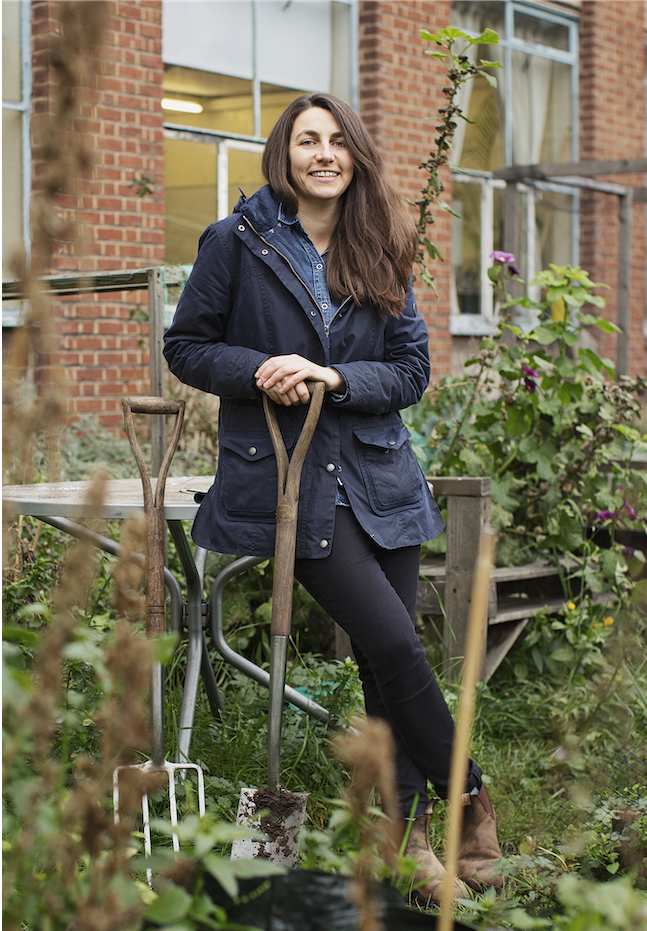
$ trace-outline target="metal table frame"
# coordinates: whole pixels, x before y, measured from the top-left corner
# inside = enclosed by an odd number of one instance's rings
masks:
[[[223,707],[209,653],[204,620],[206,614],[213,644],[225,661],[264,686],[269,687],[269,673],[229,647],[224,637],[222,601],[226,584],[237,575],[263,561],[266,557],[243,556],[230,563],[218,576],[212,587],[209,602],[203,600],[205,567],[208,550],[191,546],[184,529],[183,520],[193,520],[199,507],[190,491],[206,492],[212,481],[209,477],[167,478],[164,515],[186,579],[186,597],[184,601],[180,583],[166,566],[164,572],[165,583],[169,598],[170,630],[180,633],[184,617],[188,633],[187,663],[178,729],[177,762],[188,762],[200,676],[203,681],[212,712],[218,717]],[[90,482],[42,483],[35,485],[3,486],[3,502],[8,512],[37,518],[72,536],[120,558],[127,554],[122,545],[84,526],[71,518],[101,518],[117,520],[144,515],[141,481],[128,479],[108,482],[103,506],[98,513],[84,501]],[[284,698],[315,719],[327,721],[330,716],[324,707],[286,684]],[[160,687],[152,690],[152,697],[159,694],[160,700],[151,702],[151,727],[161,746],[164,732],[162,666],[155,663],[154,674],[159,677]],[[143,554],[128,552],[129,558],[144,566]]]

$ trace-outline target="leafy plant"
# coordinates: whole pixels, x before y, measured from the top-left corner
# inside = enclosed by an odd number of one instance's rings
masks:
[[[639,530],[645,526],[637,515],[647,513],[647,474],[631,468],[632,457],[647,450],[647,438],[640,432],[641,398],[645,391],[645,379],[610,381],[615,366],[582,343],[584,331],[592,326],[611,333],[616,325],[583,310],[585,304],[603,305],[596,286],[581,268],[553,266],[530,282],[544,291],[544,301],[507,298],[505,284],[516,272],[511,261],[496,260],[489,274],[500,293],[501,319],[493,336],[482,339],[479,352],[465,364],[473,372],[468,379],[445,378],[405,417],[413,429],[415,447],[428,475],[485,475],[491,477],[492,521],[500,532],[498,563],[511,566],[554,554],[568,555],[571,561],[563,576],[566,588],[577,578],[595,592],[612,589],[618,594],[630,590],[629,561],[637,555],[613,543],[619,527]],[[519,304],[536,315],[536,324],[527,332],[514,323],[509,311]],[[588,538],[600,527],[609,531],[611,547],[602,549]]]
[[[446,98],[446,106],[438,110],[439,124],[435,128],[439,135],[434,140],[436,148],[419,167],[425,172],[426,180],[418,200],[410,205],[417,208],[418,248],[415,263],[418,267],[421,280],[429,287],[434,287],[434,279],[427,266],[427,259],[443,259],[440,252],[427,235],[427,227],[435,222],[431,205],[436,205],[439,209],[451,212],[448,205],[439,200],[444,188],[439,172],[448,163],[458,119],[466,119],[456,101],[459,90],[465,82],[481,74],[490,85],[496,87],[496,80],[486,69],[503,67],[500,63],[481,60],[476,66],[470,62],[465,50],[473,45],[498,43],[499,38],[496,32],[488,28],[481,36],[473,37],[455,27],[447,26],[434,33],[424,29],[419,33],[423,40],[434,44],[440,51],[429,49],[424,53],[440,60],[446,67],[448,84],[441,90]],[[455,47],[460,42],[460,49]]]

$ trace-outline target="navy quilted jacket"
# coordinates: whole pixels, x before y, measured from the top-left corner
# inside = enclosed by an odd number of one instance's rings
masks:
[[[362,527],[380,546],[389,549],[420,543],[437,535],[445,526],[412,450],[399,410],[419,401],[429,380],[428,335],[410,287],[401,317],[382,318],[369,306],[357,306],[348,298],[327,327],[313,295],[272,241],[279,206],[267,186],[249,198],[242,198],[231,216],[208,227],[201,237],[197,258],[165,338],[165,356],[172,372],[185,383],[220,397],[218,466],[215,481],[195,519],[192,535],[197,544],[218,552],[270,556],[274,549],[277,474],[274,453],[254,375],[261,362],[272,355],[297,353],[321,365],[334,367],[344,378],[348,389],[343,398],[326,395],[319,423],[305,461],[301,478],[296,557],[319,558],[328,555],[333,534],[337,481],[340,477],[354,512]],[[279,421],[289,454],[296,442],[307,410],[304,406],[278,409]]]

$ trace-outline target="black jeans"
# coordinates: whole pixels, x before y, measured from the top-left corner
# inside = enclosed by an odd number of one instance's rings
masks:
[[[418,583],[420,548],[416,546],[387,551],[376,545],[360,526],[349,507],[338,506],[330,555],[322,559],[297,559],[294,574],[320,605],[350,636],[363,687],[367,715],[383,718],[391,724],[397,747],[396,763],[399,799],[404,816],[409,816],[415,796],[419,797],[416,816],[423,812],[428,802],[427,780],[431,781],[438,796],[447,798],[454,725],[445,701],[431,670],[414,626]],[[465,791],[481,787],[481,769],[471,760],[465,762],[468,773]]]

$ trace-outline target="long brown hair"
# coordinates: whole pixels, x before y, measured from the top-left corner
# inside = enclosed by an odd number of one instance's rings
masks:
[[[338,301],[350,293],[358,304],[371,303],[381,315],[391,314],[397,316],[401,313],[416,251],[417,236],[415,226],[387,173],[381,156],[359,116],[343,101],[331,95],[319,93],[300,97],[291,103],[279,118],[268,138],[262,160],[262,173],[287,211],[296,214],[298,209],[298,196],[292,184],[290,172],[289,143],[295,119],[305,110],[316,107],[329,111],[339,126],[355,165],[353,178],[343,198],[341,215],[330,244],[327,265],[327,281],[331,297]]]

